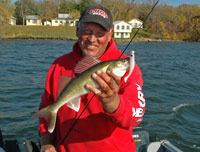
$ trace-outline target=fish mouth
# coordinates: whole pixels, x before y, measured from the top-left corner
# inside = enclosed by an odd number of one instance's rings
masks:
[[[128,64],[120,68],[122,70],[127,70],[129,66]]]

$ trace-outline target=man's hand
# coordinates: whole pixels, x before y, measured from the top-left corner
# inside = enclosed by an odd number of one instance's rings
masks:
[[[56,150],[54,146],[50,144],[46,145],[42,145],[41,148],[40,152],[56,152]]]
[[[48,132],[42,135],[41,136],[40,138],[41,148],[40,152],[56,152],[56,149],[54,145],[55,137],[55,130],[52,134],[48,133]]]
[[[92,75],[93,79],[99,84],[100,88],[96,88],[90,85],[86,85],[87,89],[88,89],[96,94],[101,102],[102,102],[104,110],[107,112],[112,113],[114,113],[117,109],[120,103],[120,99],[118,94],[121,80],[121,77],[119,77],[113,74],[112,72],[108,71],[106,72],[108,73],[101,72],[103,71],[98,70],[97,72]]]

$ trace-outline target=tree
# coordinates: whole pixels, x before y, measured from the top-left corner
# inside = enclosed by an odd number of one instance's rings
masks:
[[[79,11],[74,9],[75,10],[73,10],[70,12],[70,16],[74,19],[73,20],[80,18],[80,12]]]
[[[8,12],[12,15],[14,12],[15,7],[13,3],[12,4],[12,0],[0,0],[0,6],[7,10],[8,10]]]
[[[1,6],[0,7],[0,25],[5,25],[9,23],[10,14],[9,11]]]
[[[59,3],[55,1],[44,0],[46,1],[42,1],[38,3],[38,7],[40,16],[43,21],[51,20],[51,19],[56,17],[58,14]]]
[[[13,5],[11,0],[0,0],[0,25],[4,25],[9,23],[9,19],[10,19],[14,11],[14,5]]]
[[[61,0],[60,2],[59,9],[59,13],[68,13],[75,9],[75,4],[74,0]]]
[[[77,5],[77,10],[79,10],[81,12],[87,7],[91,5],[95,5],[98,3],[94,0],[79,0],[78,4]]]
[[[132,19],[133,18],[132,13],[133,15],[133,10],[135,6],[135,0],[105,0],[107,1],[103,0],[101,1],[101,5],[108,8],[111,12],[113,16],[113,20],[115,21],[116,20],[121,20],[128,21]]]
[[[23,24],[24,26],[25,22],[25,17],[28,15],[38,15],[38,9],[35,1],[31,0],[19,0],[15,2],[16,9],[15,10],[15,15],[17,18],[17,23],[19,24]]]

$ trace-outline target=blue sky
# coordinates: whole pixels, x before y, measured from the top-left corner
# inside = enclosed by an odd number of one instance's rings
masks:
[[[165,3],[169,5],[176,6],[178,6],[182,4],[198,4],[200,7],[200,0],[160,0],[159,3]]]

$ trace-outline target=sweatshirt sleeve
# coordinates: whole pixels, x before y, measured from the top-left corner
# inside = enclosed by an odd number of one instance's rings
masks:
[[[42,101],[40,105],[39,109],[43,109],[43,108],[48,106],[52,104],[52,103],[56,101],[58,90],[59,88],[58,84],[60,77],[64,76],[65,77],[73,77],[73,73],[72,70],[75,64],[74,58],[72,53],[69,53],[58,58],[54,61],[49,70],[47,75],[45,87],[42,97]],[[45,119],[43,118],[39,118],[39,130],[40,134],[44,134],[45,133],[48,131],[47,127],[47,123]],[[70,64],[66,64],[68,63],[70,63]],[[66,62],[67,60],[67,63]]]
[[[40,105],[39,109],[43,109],[43,108],[48,106],[54,102],[54,97],[53,97],[54,95],[53,90],[50,89],[55,85],[54,83],[56,82],[53,82],[52,76],[55,70],[55,64],[52,64],[49,70],[47,75],[45,87],[42,97],[42,101]],[[47,133],[48,131],[47,127],[47,123],[45,119],[43,118],[39,118],[39,125],[38,129],[41,135],[42,134]]]
[[[143,80],[142,79],[142,74],[138,66],[136,64],[133,72],[126,83],[124,81],[123,76],[122,80],[119,93],[120,99],[120,104],[116,112],[115,112],[111,114],[107,113],[109,115],[110,115],[114,123],[118,125],[120,127],[125,129],[129,129],[138,126],[142,120],[144,115],[146,102],[142,91]]]

